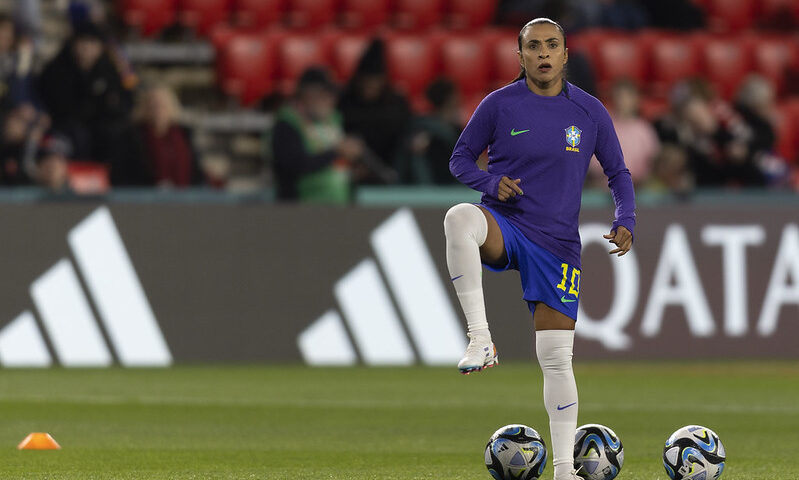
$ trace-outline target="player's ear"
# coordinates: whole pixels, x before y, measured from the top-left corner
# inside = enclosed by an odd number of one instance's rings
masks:
[[[519,58],[519,63],[520,67],[524,68],[523,56],[521,50],[517,50],[517,54]]]
[[[564,65],[567,64],[568,60],[568,52],[569,52],[568,48],[565,48],[564,51]]]

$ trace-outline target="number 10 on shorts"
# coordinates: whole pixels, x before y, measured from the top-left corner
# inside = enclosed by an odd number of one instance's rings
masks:
[[[576,298],[579,294],[581,270],[572,267],[566,263],[562,263],[561,266],[563,272],[563,276],[561,282],[556,287],[566,292],[566,287],[569,270],[571,267],[570,284],[567,294],[574,295]]]

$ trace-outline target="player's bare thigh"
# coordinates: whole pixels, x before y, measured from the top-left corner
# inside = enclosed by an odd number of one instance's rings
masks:
[[[536,302],[534,317],[534,325],[536,331],[543,330],[575,330],[575,320],[554,309],[541,302]]]
[[[508,262],[507,255],[505,251],[504,240],[501,230],[493,216],[488,210],[483,207],[478,205],[478,206],[485,216],[488,226],[486,239],[484,243],[480,248],[480,253],[482,262],[491,265],[502,265]]]

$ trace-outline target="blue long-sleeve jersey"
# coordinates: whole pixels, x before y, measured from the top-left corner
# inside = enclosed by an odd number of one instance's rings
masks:
[[[459,138],[450,160],[450,171],[460,182],[483,193],[482,202],[507,218],[531,240],[570,264],[580,268],[579,215],[583,185],[589,163],[594,153],[604,170],[616,207],[612,230],[624,225],[632,234],[635,224],[635,205],[633,185],[610,116],[600,101],[567,81],[558,96],[542,96],[529,91],[525,79],[521,79],[488,95],[479,105]],[[497,199],[498,185],[502,176],[521,180],[520,186],[524,194],[502,202]],[[487,146],[489,159],[487,172],[480,170],[474,163]]]

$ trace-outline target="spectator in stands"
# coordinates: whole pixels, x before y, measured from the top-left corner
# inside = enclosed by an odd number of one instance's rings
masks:
[[[33,48],[28,40],[19,36],[15,25],[10,17],[0,14],[0,114],[7,112],[21,104],[33,102],[33,87],[31,73],[31,69],[33,62]]]
[[[687,197],[694,189],[694,182],[693,177],[688,169],[686,151],[678,146],[671,144],[666,144],[660,151],[655,160],[653,165],[652,174],[644,186],[647,190],[657,193],[671,193],[681,197]]]
[[[178,122],[181,106],[177,97],[172,90],[164,86],[153,86],[142,91],[139,96],[134,114],[135,125],[129,135],[127,151],[120,161],[113,164],[111,170],[111,181],[114,186],[152,186],[181,188],[202,182],[202,174],[197,166],[196,157],[191,146],[190,135]]]
[[[59,135],[48,135],[42,139],[37,155],[35,174],[32,176],[37,184],[56,194],[67,194],[71,193],[69,185],[68,166],[71,147],[67,138]]]
[[[776,134],[773,125],[775,109],[774,99],[775,95],[774,89],[768,80],[758,75],[752,75],[747,78],[738,91],[735,102],[735,107],[742,120],[742,126],[746,131],[747,155],[751,163],[758,166],[769,184],[775,185],[784,183],[789,173],[787,164],[784,160],[775,155]]]
[[[383,41],[377,38],[367,48],[339,101],[338,107],[343,116],[345,130],[348,134],[360,137],[372,152],[376,154],[385,166],[392,165],[411,120],[411,114],[407,101],[391,87],[387,74]],[[379,177],[363,179],[367,183],[383,183]]]
[[[613,106],[610,113],[624,155],[624,159],[635,185],[641,185],[646,182],[652,171],[652,165],[660,147],[656,131],[650,123],[639,116],[640,97],[637,86],[629,80],[620,80],[612,86],[612,98]],[[589,170],[591,183],[606,184],[606,179],[598,162],[591,162]]]
[[[359,140],[345,135],[341,115],[336,109],[336,88],[325,69],[311,68],[303,73],[299,79],[293,99],[277,113],[276,123],[266,143],[270,147],[278,199],[285,201],[296,201],[338,204],[348,203],[351,198],[350,186],[353,165],[364,153],[363,143]]]
[[[52,117],[54,128],[67,135],[74,146],[76,158],[101,162],[113,162],[118,158],[121,135],[129,128],[129,117],[132,105],[132,93],[124,87],[120,76],[106,49],[103,32],[95,24],[85,23],[77,27],[73,35],[66,43],[56,57],[46,65],[40,79],[39,90],[45,107]]]
[[[2,126],[2,134],[0,138],[0,185],[9,186],[29,184],[33,172],[37,147],[49,125],[49,117],[37,111],[29,104],[24,104],[15,108],[6,114]]]
[[[672,112],[655,123],[662,143],[675,145],[685,150],[689,167],[695,178],[697,186],[756,186],[764,184],[764,176],[747,155],[746,142],[741,129],[737,129],[730,125],[730,116],[717,114],[725,108],[715,110],[711,90],[704,81],[695,81],[680,84],[676,86],[671,99]]]
[[[398,156],[397,168],[402,183],[419,184],[448,184],[457,183],[449,170],[449,159],[462,129],[460,122],[460,103],[456,86],[449,79],[437,79],[426,90],[426,96],[433,108],[429,114],[413,119],[410,129],[410,134],[406,140],[402,153]]]

